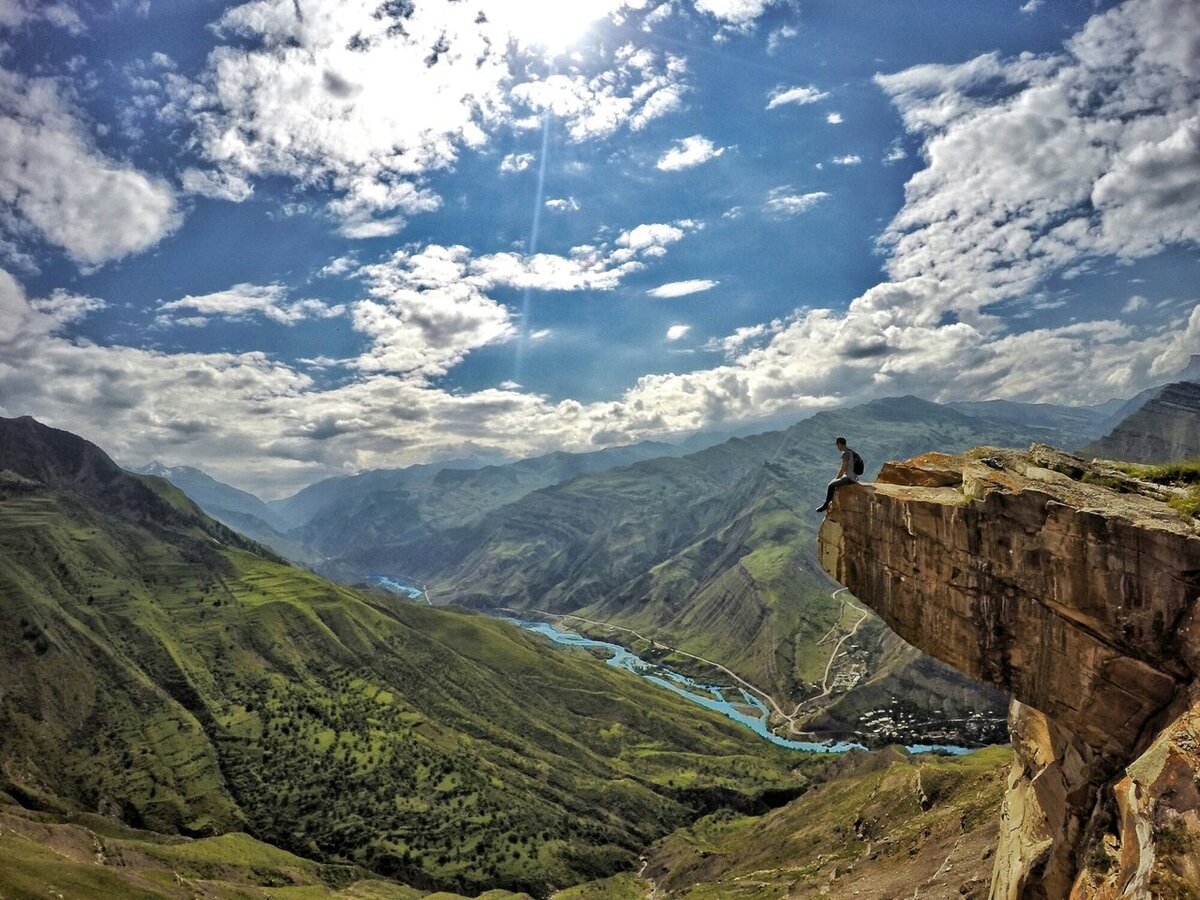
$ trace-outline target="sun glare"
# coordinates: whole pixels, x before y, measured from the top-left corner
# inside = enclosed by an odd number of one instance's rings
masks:
[[[612,11],[618,4],[610,0],[511,0],[503,14],[514,38],[524,46],[538,46],[551,51],[562,51],[582,36],[592,24]]]

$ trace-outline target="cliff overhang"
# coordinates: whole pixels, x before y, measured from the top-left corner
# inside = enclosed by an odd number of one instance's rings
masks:
[[[1026,452],[981,448],[959,457],[934,453],[885,466],[875,484],[841,488],[819,533],[819,555],[826,570],[878,613],[904,639],[948,664],[1012,694],[1010,717],[1017,754],[992,896],[1135,896],[1154,874],[1153,842],[1136,836],[1137,829],[1200,828],[1190,789],[1176,784],[1171,802],[1155,804],[1151,823],[1123,822],[1134,796],[1144,807],[1148,788],[1133,775],[1147,753],[1172,755],[1171,769],[1197,771],[1196,735],[1175,732],[1195,715],[1200,664],[1200,529],[1163,502],[1163,489],[1038,444]]]

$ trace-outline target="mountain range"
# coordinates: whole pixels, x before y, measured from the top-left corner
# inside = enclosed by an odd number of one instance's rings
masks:
[[[738,437],[697,451],[652,442],[590,454],[555,454],[511,464],[470,469],[423,466],[324,481],[270,507],[294,525],[284,539],[304,547],[291,556],[346,584],[381,575],[427,586],[432,602],[568,616],[571,627],[622,642],[699,675],[725,677],[695,656],[721,664],[755,685],[780,711],[775,723],[792,731],[920,741],[935,727],[948,738],[970,742],[1003,736],[1003,700],[901,644],[876,618],[833,593],[835,587],[820,571],[810,549],[817,519],[810,514],[837,462],[828,448],[836,434],[846,434],[873,466],[935,446],[958,451],[977,444],[1019,446],[1038,441],[1073,447],[1104,434],[1123,400],[1092,408],[991,401],[939,405],[912,398],[892,398],[855,408],[821,413],[781,431]],[[899,699],[904,712],[881,720],[879,711]],[[266,542],[287,555],[287,547],[278,539]]]
[[[271,885],[295,885],[296,896],[417,897],[437,888],[493,897],[544,896],[568,884],[562,898],[644,896],[648,883],[632,875],[638,861],[660,896],[726,897],[748,878],[783,891],[802,871],[846,889],[918,880],[935,893],[951,859],[969,896],[981,895],[988,866],[972,848],[989,837],[1004,759],[986,754],[929,765],[887,752],[845,765],[778,749],[747,731],[583,654],[565,652],[461,605],[542,616],[631,645],[644,656],[711,677],[717,660],[772,699],[781,729],[884,741],[940,734],[960,743],[1002,739],[1002,698],[904,644],[821,573],[813,554],[816,503],[835,463],[831,437],[844,433],[870,466],[935,447],[1099,440],[1117,406],[1080,411],[993,402],[940,406],[912,397],[819,414],[781,431],[676,447],[649,444],[586,455],[555,454],[503,466],[434,466],[334,480],[285,505],[269,504],[186,468],[127,473],[88,441],[25,418],[0,422],[0,892],[17,896],[276,896]],[[236,527],[247,520],[347,583],[381,572],[421,582],[440,609],[366,587],[337,584],[287,562]],[[1103,439],[1130,431],[1175,435],[1194,413],[1187,384],[1160,388]],[[207,514],[167,479],[182,483],[225,521]]]
[[[434,609],[333,584],[279,558],[205,515],[177,489],[160,478],[126,473],[92,443],[28,419],[0,420],[0,791],[0,801],[61,819],[98,814],[150,832],[199,838],[238,832],[308,859],[429,889],[507,887],[535,893],[628,868],[645,844],[716,806],[754,809],[771,793],[784,799],[804,783],[805,761],[716,716],[581,654],[561,652],[502,622],[464,611]]]

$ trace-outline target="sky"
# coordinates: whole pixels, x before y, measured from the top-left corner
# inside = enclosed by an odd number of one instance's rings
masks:
[[[32,416],[95,441],[123,464],[189,464],[264,496],[281,496],[329,475],[448,459],[574,451],[800,417],[821,409],[892,395],[1096,404],[1170,379],[1200,347],[1200,15],[1196,0],[940,2],[936,0],[296,0],[0,0],[0,416]]]

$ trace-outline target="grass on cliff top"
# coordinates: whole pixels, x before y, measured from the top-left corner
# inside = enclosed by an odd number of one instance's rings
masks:
[[[1167,504],[1185,516],[1200,518],[1200,459],[1156,465],[1134,464],[1120,464],[1120,469],[1137,478],[1158,484],[1187,488],[1187,493],[1169,500]]]

